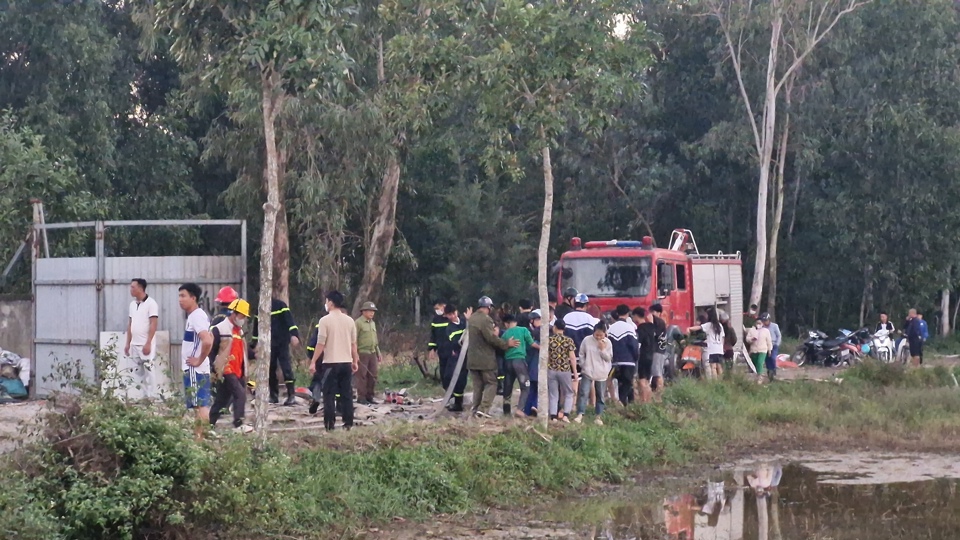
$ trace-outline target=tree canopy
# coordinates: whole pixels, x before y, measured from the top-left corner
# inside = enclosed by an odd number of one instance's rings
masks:
[[[485,293],[502,302],[534,297],[544,194],[541,147],[548,140],[556,189],[548,256],[555,262],[573,235],[588,239],[636,238],[650,233],[663,244],[673,228],[692,228],[703,251],[743,252],[747,281],[754,275],[758,223],[772,223],[763,250],[765,291],[785,329],[852,324],[881,310],[896,312],[915,305],[937,316],[942,292],[957,290],[960,151],[960,16],[949,0],[866,2],[840,17],[776,95],[765,220],[758,219],[759,145],[742,96],[764,96],[772,28],[753,19],[727,26],[708,7],[742,7],[738,2],[646,2],[621,6],[622,17],[610,19],[607,2],[570,2],[581,18],[550,19],[557,2],[374,1],[355,4],[309,0],[244,0],[56,2],[8,1],[0,8],[0,161],[3,255],[11,255],[28,230],[31,196],[45,199],[48,220],[214,217],[248,218],[257,237],[264,221],[266,152],[263,113],[264,80],[272,83],[278,199],[275,257],[295,308],[316,309],[316,292],[333,288],[376,297],[384,313],[410,314],[414,298],[446,297],[466,303]],[[205,242],[189,232],[157,232],[149,243],[119,237],[111,248],[122,254],[186,252]],[[601,58],[616,65],[596,69],[598,28],[615,33],[626,22],[636,30]],[[802,41],[797,20],[789,19],[778,54],[781,79]],[[727,36],[732,30],[743,61],[735,71]],[[3,287],[22,290],[27,272]],[[632,72],[631,85],[607,74]],[[251,269],[258,273],[260,252],[255,245]],[[592,81],[585,91],[572,80]]]

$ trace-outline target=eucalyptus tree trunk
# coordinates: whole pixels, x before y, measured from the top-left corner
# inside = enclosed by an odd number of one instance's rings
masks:
[[[380,195],[377,207],[377,212],[365,251],[364,272],[353,306],[353,314],[358,315],[362,302],[378,302],[385,278],[385,271],[393,245],[396,228],[396,210],[398,197],[401,168],[398,153],[402,142],[405,138],[405,133],[401,132],[397,137],[393,150],[388,156],[382,179]],[[378,84],[382,86],[386,83],[385,60],[382,35],[378,35],[376,40],[377,54],[377,72]]]
[[[784,206],[784,177],[790,126],[790,116],[787,112],[779,144],[777,167],[775,178],[774,209],[769,241],[768,266],[767,312],[776,319],[778,254],[778,241],[782,222]]]
[[[941,293],[941,324],[940,333],[942,337],[949,336],[951,327],[950,324],[950,288],[944,288]]]
[[[260,288],[258,312],[259,320],[265,322],[259,325],[255,378],[261,394],[255,402],[255,429],[259,433],[261,446],[266,443],[268,418],[267,401],[264,391],[267,387],[267,378],[271,347],[271,327],[269,323],[271,310],[271,295],[273,290],[274,248],[276,233],[276,223],[279,206],[279,171],[280,163],[277,146],[275,124],[277,113],[281,100],[278,75],[273,70],[266,70],[261,74],[262,111],[266,159],[266,166],[264,172],[264,182],[267,201],[264,205],[264,219],[261,246],[260,277]]]
[[[362,303],[368,301],[377,302],[381,293],[390,252],[392,248],[396,227],[396,211],[401,170],[399,159],[393,151],[389,156],[383,175],[379,200],[370,240],[366,248],[363,277],[353,307],[353,313],[358,314]]]
[[[873,267],[871,264],[867,264],[864,270],[864,280],[859,317],[859,326],[863,328],[868,314],[872,310],[873,298]]]
[[[278,183],[278,206],[276,216],[276,223],[275,242],[273,252],[273,264],[274,272],[273,297],[289,304],[290,249],[289,228],[288,218],[286,210],[286,197],[284,191],[284,183],[288,154],[287,150],[278,150],[278,169],[277,173]]]
[[[807,57],[838,23],[840,19],[868,2],[860,0],[823,1],[818,3],[803,3],[786,0],[771,0],[762,6],[763,18],[761,23],[764,27],[769,23],[771,30],[765,78],[765,88],[762,106],[755,108],[763,113],[759,125],[748,90],[742,64],[745,48],[745,31],[755,13],[753,2],[731,2],[727,0],[706,0],[707,13],[719,22],[735,74],[748,121],[752,131],[759,173],[758,178],[755,265],[749,303],[759,305],[763,290],[766,271],[768,243],[767,212],[770,177],[774,145],[778,94],[787,82],[803,65]],[[789,51],[793,59],[783,64],[786,69],[780,70],[779,55],[782,50]],[[784,20],[792,21],[787,28],[805,28],[801,35],[790,31],[784,34]]]
[[[763,291],[767,259],[768,240],[767,235],[767,215],[769,180],[775,137],[774,133],[776,124],[777,100],[777,86],[776,73],[783,19],[780,10],[774,7],[777,12],[773,21],[769,48],[761,135],[759,139],[759,169],[756,230],[756,246],[754,274],[751,286],[750,304],[759,305]]]
[[[941,290],[941,310],[940,335],[944,337],[949,335],[951,330],[950,319],[951,294],[949,283]],[[952,274],[952,266],[948,266],[947,272],[948,280],[950,275]]]
[[[544,145],[541,151],[544,182],[544,198],[543,217],[540,240],[538,250],[538,292],[541,315],[540,341],[541,347],[539,352],[538,419],[542,426],[546,429],[549,420],[548,365],[549,361],[550,313],[548,293],[548,253],[551,230],[554,182],[550,149],[541,129],[541,135]]]

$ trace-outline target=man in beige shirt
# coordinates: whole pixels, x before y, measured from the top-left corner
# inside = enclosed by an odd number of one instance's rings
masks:
[[[320,319],[318,326],[318,337],[310,368],[311,374],[315,374],[319,366],[323,396],[325,428],[329,431],[334,429],[336,415],[335,400],[338,401],[345,428],[349,430],[353,424],[352,377],[359,370],[359,358],[357,342],[357,331],[355,321],[344,312],[345,298],[339,291],[330,291],[325,297],[325,308],[328,314]],[[315,401],[310,408],[311,414],[315,413],[319,404]],[[317,365],[322,355],[323,361]]]

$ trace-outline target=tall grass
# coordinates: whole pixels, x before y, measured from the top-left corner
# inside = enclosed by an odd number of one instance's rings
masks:
[[[7,492],[0,495],[0,531],[18,530],[21,538],[85,538],[79,532],[131,538],[203,538],[216,532],[220,539],[281,535],[329,536],[399,517],[417,519],[433,514],[481,511],[490,507],[511,507],[568,493],[597,482],[622,483],[640,468],[670,467],[750,452],[758,446],[777,451],[822,445],[834,451],[854,445],[922,445],[946,449],[960,442],[960,394],[948,369],[906,371],[894,366],[864,365],[847,371],[842,383],[790,382],[762,386],[736,375],[725,382],[680,381],[666,390],[663,405],[636,405],[607,413],[604,425],[554,425],[543,435],[524,422],[451,420],[428,424],[398,424],[335,434],[273,440],[271,452],[255,452],[247,439],[234,438],[196,443],[178,421],[162,420],[119,406],[88,405],[75,429],[117,469],[92,469],[73,462],[48,438],[6,463]],[[174,488],[165,494],[132,478],[140,459],[150,459],[149,471],[162,475],[165,470],[183,471],[185,455],[195,468],[184,480],[170,479]],[[164,451],[156,445],[133,444],[131,437],[142,429],[171,451]],[[21,467],[25,456],[42,456],[26,462],[48,466]],[[98,489],[79,492],[74,488],[90,485]],[[131,520],[130,515],[149,516],[144,520]]]

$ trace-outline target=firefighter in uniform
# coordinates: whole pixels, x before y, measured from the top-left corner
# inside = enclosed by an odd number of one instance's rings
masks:
[[[449,321],[445,313],[446,301],[437,299],[434,303],[434,316],[431,323],[430,334],[428,345],[428,357],[432,359],[437,357],[439,364],[439,372],[442,378],[446,368],[446,359],[438,353],[438,346],[447,339],[447,334]]]
[[[463,317],[460,317],[456,306],[447,303],[443,311],[449,324],[446,328],[445,336],[437,346],[437,353],[444,368],[442,372],[442,385],[445,390],[449,389],[449,384],[454,384],[452,395],[455,402],[448,408],[452,412],[463,412],[463,394],[466,386],[468,369],[465,361],[455,382],[453,378],[462,348],[461,340],[466,328],[467,320],[472,314],[472,309],[468,308]]]
[[[279,385],[277,375],[278,365],[282,372],[287,393],[287,398],[284,402],[283,406],[292,406],[296,404],[295,395],[295,379],[291,363],[290,346],[297,346],[299,342],[299,331],[291,312],[286,303],[278,299],[273,299],[271,303],[271,348],[269,376],[270,403],[279,403]],[[255,350],[258,338],[258,320],[255,316],[251,350]]]

